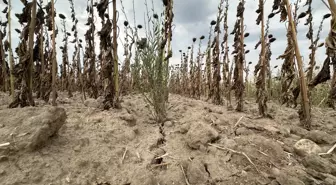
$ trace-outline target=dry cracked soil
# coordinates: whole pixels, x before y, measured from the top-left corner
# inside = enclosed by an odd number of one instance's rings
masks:
[[[168,121],[158,124],[153,118],[149,104],[139,95],[123,96],[122,109],[103,111],[98,108],[100,100],[87,99],[83,104],[78,93],[72,99],[61,93],[58,99],[58,109],[38,100],[36,107],[8,109],[9,97],[0,93],[0,185],[22,185],[26,184],[41,185],[176,185],[229,185],[233,184],[252,185],[336,185],[336,150],[331,150],[336,141],[336,112],[330,109],[313,108],[312,130],[308,131],[299,126],[299,119],[295,109],[289,108],[270,102],[269,111],[273,118],[259,118],[256,104],[252,101],[245,101],[245,112],[239,113],[229,110],[224,106],[217,106],[202,100],[195,100],[176,95],[170,95],[168,107]]]

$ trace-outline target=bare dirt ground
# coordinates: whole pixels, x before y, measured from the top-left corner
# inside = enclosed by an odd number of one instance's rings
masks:
[[[300,127],[296,110],[273,103],[269,103],[269,110],[274,119],[258,119],[256,103],[246,100],[246,110],[243,114],[227,110],[226,107],[213,105],[204,101],[190,99],[177,95],[170,95],[168,116],[169,120],[163,124],[156,123],[153,119],[148,105],[140,95],[127,96],[123,98],[122,109],[118,110],[102,111],[96,108],[100,101],[88,100],[83,104],[78,94],[69,100],[64,93],[58,99],[58,104],[61,109],[54,109],[40,101],[36,107],[8,109],[9,99],[8,95],[0,94],[0,144],[4,144],[0,149],[0,185],[21,185],[25,184],[48,185],[156,185],[224,185],[239,184],[302,185],[307,184],[336,185],[336,151],[323,155],[336,143],[336,112],[330,109],[313,108],[313,127],[310,132]]]

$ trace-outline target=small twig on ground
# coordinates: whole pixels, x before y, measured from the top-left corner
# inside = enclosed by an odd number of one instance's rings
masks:
[[[121,163],[122,165],[125,158],[127,151],[127,147],[126,147],[122,157]]]
[[[135,148],[138,148],[140,146],[141,142],[137,144],[136,143]]]
[[[167,157],[175,160],[179,160],[180,159],[171,156],[167,156],[170,154],[167,153],[161,156],[159,156],[156,154],[148,150],[147,152],[155,156],[155,159],[164,158],[162,157]]]
[[[336,143],[335,143],[332,148],[331,148],[325,153],[319,153],[320,157],[322,155],[327,155],[331,153],[335,150],[336,146]]]
[[[167,110],[170,110],[174,107],[176,107],[176,105],[172,105],[170,106],[169,106]]]
[[[315,107],[313,107],[313,109],[320,113],[322,116],[323,114],[320,110]]]
[[[185,179],[185,181],[187,185],[191,185],[190,184],[186,175],[184,169],[182,165],[180,165],[181,169]]]
[[[270,157],[268,155],[260,150],[257,150],[258,152],[268,157]]]
[[[0,144],[0,147],[5,147],[11,145],[9,144],[11,143],[8,142]]]
[[[141,159],[140,155],[138,151],[136,151],[136,154],[139,160],[140,162],[141,160]]]
[[[234,128],[237,127],[240,122],[244,117],[243,115],[236,123],[234,126]]]
[[[165,153],[165,154],[157,157],[154,159],[160,159],[164,157],[169,155],[169,153]]]
[[[227,150],[234,153],[239,154],[240,154],[246,157],[249,162],[253,165],[256,170],[256,171],[260,173],[260,172],[256,166],[248,156],[243,152],[237,151],[229,148],[223,147],[218,146],[210,143],[207,144],[214,147],[215,147],[215,148],[223,150]]]
[[[279,143],[279,144],[283,145],[285,144],[281,141],[277,140],[275,141]]]
[[[23,133],[16,136],[18,137],[22,137],[30,133]]]
[[[317,107],[321,107],[320,106],[324,101],[326,98],[325,96],[317,106]]]

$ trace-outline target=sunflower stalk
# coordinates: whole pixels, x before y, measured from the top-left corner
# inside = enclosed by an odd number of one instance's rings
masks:
[[[181,68],[182,78],[182,91],[183,95],[187,95],[189,94],[188,91],[190,89],[186,88],[183,88],[184,87],[189,87],[189,83],[188,79],[189,81],[188,74],[188,66],[189,56],[191,48],[192,47],[188,47],[187,53],[185,57],[183,58],[181,53],[181,66],[182,64]]]
[[[223,17],[223,8],[224,0],[221,0],[219,5],[218,8],[218,12],[216,24],[215,29],[216,36],[215,37],[213,51],[213,71],[214,69],[213,78],[213,103],[217,105],[222,104],[223,102],[221,95],[220,80],[221,82],[220,67],[220,49],[219,38],[221,33],[220,26],[221,21],[222,23]]]
[[[235,95],[237,103],[236,110],[236,111],[241,112],[244,110],[244,89],[245,89],[243,73],[244,72],[243,65],[245,60],[244,41],[244,15],[245,7],[244,9],[245,0],[241,0],[238,5],[237,8],[237,20],[235,24],[234,31],[231,33],[235,34],[234,43],[233,47],[234,46],[235,50],[233,52],[235,65],[233,77],[234,83],[232,87],[235,91]]]
[[[56,81],[57,75],[56,77],[57,72],[57,68],[56,53],[56,29],[55,18],[56,14],[54,4],[54,0],[51,0],[51,16],[52,34],[52,55],[51,59],[52,63],[52,105],[55,106],[56,106],[56,101],[57,95],[56,88]]]
[[[267,66],[265,57],[266,51],[266,40],[265,36],[264,9],[264,2],[263,0],[259,0],[259,6],[258,11],[260,12],[258,18],[257,23],[259,25],[261,21],[261,51],[258,65],[256,65],[256,68],[255,73],[257,76],[256,86],[257,88],[257,101],[258,105],[259,113],[264,118],[267,114],[267,104],[268,96],[266,86],[266,74]]]
[[[227,101],[227,105],[229,109],[232,109],[231,90],[231,80],[232,72],[231,67],[229,70],[230,60],[229,55],[228,38],[229,34],[228,29],[228,17],[229,1],[227,0],[225,0],[225,4],[224,23],[224,34],[223,43],[222,45],[224,54],[223,61],[223,80],[224,88],[226,96]],[[224,45],[225,42],[225,47]]]
[[[88,3],[87,9],[88,17],[87,21],[86,26],[89,26],[89,28],[85,34],[86,48],[85,47],[84,62],[84,71],[83,75],[85,76],[84,89],[88,89],[88,95],[92,98],[97,98],[98,96],[98,90],[96,80],[96,63],[95,42],[95,22],[94,9],[94,5],[93,0],[89,0]],[[99,65],[102,66],[102,63]]]
[[[15,92],[14,94],[15,86],[15,79],[13,73],[14,63],[12,47],[12,35],[11,31],[12,25],[11,17],[12,5],[11,0],[8,0],[8,35],[9,51],[9,55],[10,73],[10,92],[12,100],[14,101],[15,97]]]
[[[281,68],[281,78],[280,76],[281,84],[281,103],[286,105],[289,106],[294,103],[294,98],[291,91],[295,77],[296,72],[295,69],[295,54],[294,43],[292,37],[292,33],[293,31],[291,26],[287,26],[287,34],[286,32],[287,40],[287,46],[284,52],[285,53],[281,55],[276,59],[282,59],[284,60],[283,64]],[[298,11],[297,5],[295,9],[294,16],[295,22],[297,25],[297,9]],[[285,9],[283,9],[284,3],[280,1],[282,5],[277,5],[275,2],[274,6],[276,6],[281,7],[279,11]],[[280,21],[285,21],[287,17],[285,17],[280,19]],[[274,8],[272,12],[278,10]],[[299,3],[297,1],[296,5]]]
[[[189,74],[190,82],[188,86],[186,87],[189,87],[189,96],[193,98],[194,98],[196,94],[195,87],[196,78],[195,71],[196,70],[194,62],[194,50],[195,44],[197,39],[195,38],[193,38],[192,41],[193,42],[191,48],[189,63]],[[187,61],[186,62],[187,64]]]
[[[211,42],[213,27],[216,23],[216,21],[211,21],[209,30],[209,34],[207,47],[206,54],[206,78],[207,94],[207,98],[208,100],[212,98],[213,93],[212,80],[211,60]]]
[[[79,39],[78,34],[78,27],[77,29],[78,20],[76,17],[75,7],[74,4],[73,0],[69,0],[71,12],[71,16],[73,24],[71,31],[72,31],[75,38],[74,42],[75,46],[75,50],[73,54],[74,70],[76,70],[77,76],[76,74],[77,79],[76,82],[76,87],[79,88],[82,94],[82,99],[85,100],[86,98],[85,92],[84,89],[84,84],[81,66],[81,59],[80,50],[82,47],[82,40]]]
[[[33,0],[32,3],[31,13],[31,17],[29,25],[29,52],[28,77],[29,81],[28,88],[28,99],[31,106],[34,106],[35,104],[33,98],[33,75],[34,57],[34,35],[36,23],[36,14],[37,0]]]
[[[202,57],[201,48],[202,40],[206,37],[202,36],[201,36],[199,40],[198,52],[195,66],[194,67],[194,72],[193,70],[194,76],[194,94],[196,99],[200,99],[201,95],[201,84],[202,80],[201,67],[201,63]]]
[[[15,95],[15,99],[10,103],[9,108],[14,108],[19,106],[23,107],[28,106],[34,106],[34,101],[32,95],[32,90],[33,56],[34,32],[35,27],[36,7],[36,0],[29,3],[23,1],[24,7],[21,14],[15,14],[19,20],[19,23],[24,26],[23,31],[18,31],[21,33],[19,46],[16,48],[16,52],[19,57],[20,62],[14,68],[13,73],[18,80],[18,84],[20,84],[20,91]]]
[[[118,39],[117,32],[118,27],[117,24],[117,5],[116,1],[118,0],[113,0],[112,7],[113,5],[113,19],[112,24],[113,36],[112,40],[113,40],[112,46],[113,50],[113,62],[114,60],[113,67],[114,93],[115,93],[114,100],[114,107],[116,108],[120,108],[119,95],[119,74],[118,55],[118,46],[117,37]]]
[[[304,127],[305,127],[310,130],[311,124],[311,108],[310,106],[308,94],[306,80],[304,76],[303,65],[303,64],[298,43],[296,33],[296,31],[292,31],[292,36],[294,44],[295,52],[299,74],[300,86],[302,100],[301,105],[302,103],[301,108],[299,111],[300,120]],[[296,30],[296,27],[294,21],[293,23],[293,18],[289,0],[285,0],[288,17],[292,30]]]
[[[4,35],[5,35],[0,28],[0,70],[1,70],[0,72],[2,80],[0,83],[1,84],[4,92],[7,92],[8,88],[8,79],[7,66],[8,66],[5,58],[5,47],[3,43]]]

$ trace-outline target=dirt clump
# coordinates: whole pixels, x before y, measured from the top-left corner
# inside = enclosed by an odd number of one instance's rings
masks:
[[[296,153],[297,154],[301,156],[306,156],[312,154],[316,154],[321,153],[322,149],[314,142],[308,139],[302,139],[298,141],[297,141],[294,146],[294,150]]]
[[[193,184],[198,185],[202,185],[206,183],[209,177],[209,173],[207,171],[206,164],[202,161],[198,159],[194,159],[188,164],[187,171],[187,176],[189,180],[190,183]]]
[[[329,162],[328,159],[325,159],[317,155],[308,155],[304,158],[303,163],[306,168],[310,168],[315,170],[319,172],[331,174],[335,176],[336,176],[336,165]]]
[[[49,138],[56,135],[61,127],[64,125],[67,117],[65,110],[63,108],[51,107],[47,107],[42,110],[42,113],[37,113],[37,115],[26,116],[22,117],[18,113],[14,119],[18,119],[19,121],[13,120],[12,124],[10,123],[5,126],[0,139],[7,142],[11,143],[10,148],[16,150],[30,150],[28,151],[36,150],[44,146],[45,143],[48,142]]]
[[[103,102],[104,98],[102,97],[98,97],[97,99],[89,98],[84,101],[84,105],[87,107],[96,108],[102,109],[103,107]]]
[[[318,130],[312,130],[314,131],[309,131],[306,137],[307,138],[317,143],[318,144],[334,144],[336,142],[336,138],[326,132]]]
[[[120,116],[120,119],[124,120],[125,122],[126,120],[127,126],[128,126],[132,127],[136,125],[137,121],[136,117],[134,115],[130,114],[126,113],[128,114],[124,114]]]
[[[277,169],[272,169],[273,175],[275,176],[276,180],[279,183],[277,184],[284,185],[305,185],[305,183],[303,182],[293,174],[289,174],[284,172]]]
[[[193,149],[200,149],[200,147],[205,146],[206,146],[206,144],[217,139],[219,135],[217,131],[209,125],[205,123],[201,122],[196,122],[192,123],[190,128],[187,134],[186,143],[187,141],[188,146],[192,148]]]

